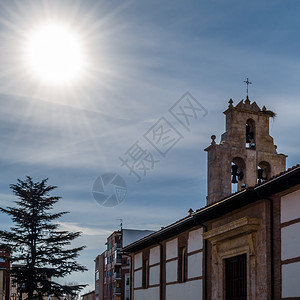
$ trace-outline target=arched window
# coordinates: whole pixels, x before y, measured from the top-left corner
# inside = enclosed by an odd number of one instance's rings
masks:
[[[269,179],[271,174],[271,167],[269,163],[265,161],[261,161],[258,165],[257,172],[257,182],[260,183],[264,181]]]
[[[186,247],[183,247],[179,248],[178,268],[178,282],[185,282],[187,278],[187,254]]]
[[[248,119],[246,122],[246,148],[253,149],[255,149],[255,121],[252,119]]]
[[[234,193],[240,191],[244,185],[245,179],[245,162],[242,158],[238,157],[234,157],[236,158],[233,158],[231,166],[231,192]]]
[[[149,286],[149,258],[143,260],[142,275],[142,284],[144,289],[147,289]]]

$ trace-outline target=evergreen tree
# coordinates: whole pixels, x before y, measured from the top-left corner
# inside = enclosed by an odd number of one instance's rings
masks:
[[[85,267],[76,262],[79,253],[84,247],[71,248],[70,245],[73,240],[80,236],[81,232],[72,232],[59,230],[59,224],[55,221],[68,212],[61,212],[55,213],[51,212],[55,203],[59,201],[60,197],[54,196],[50,196],[50,192],[54,190],[56,186],[47,185],[47,179],[34,183],[31,177],[27,177],[24,181],[18,179],[17,184],[10,185],[11,190],[19,198],[15,202],[15,207],[0,208],[0,211],[10,216],[14,224],[9,231],[0,230],[0,240],[11,250],[12,254],[10,259],[14,265],[11,272],[17,283],[28,296],[28,300],[32,300],[34,296],[40,299],[51,294],[59,297],[65,294],[72,294],[84,287],[86,285],[78,285],[74,286],[62,285],[55,281],[55,278],[64,277],[74,271],[86,271]]]

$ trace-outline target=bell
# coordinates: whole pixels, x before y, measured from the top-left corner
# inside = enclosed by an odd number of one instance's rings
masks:
[[[237,170],[238,172],[238,165],[232,165],[232,170],[231,174],[234,176],[238,175]]]
[[[250,136],[248,135],[246,135],[246,143],[250,143],[251,141]]]
[[[241,180],[244,178],[244,174],[243,171],[240,171],[238,174],[238,179]]]
[[[232,179],[231,183],[238,183],[236,175],[232,175]]]

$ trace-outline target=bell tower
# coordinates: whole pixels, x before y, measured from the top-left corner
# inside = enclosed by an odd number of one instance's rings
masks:
[[[269,134],[269,118],[276,116],[272,111],[267,110],[265,106],[261,109],[255,102],[251,103],[247,95],[246,101],[242,100],[235,107],[231,98],[228,107],[224,113],[226,117],[226,131],[222,134],[220,144],[215,143],[216,136],[213,135],[211,145],[204,150],[207,151],[208,159],[207,187],[208,189],[207,204],[211,204],[225,197],[246,187],[254,186],[256,184],[262,182],[279,173],[285,170],[286,162],[286,155],[277,153],[273,139]]]

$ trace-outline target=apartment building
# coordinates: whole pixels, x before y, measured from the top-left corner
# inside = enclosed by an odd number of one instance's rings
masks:
[[[4,257],[9,257],[9,253],[5,250],[4,249],[0,249],[0,300],[9,300],[10,296],[10,277],[8,272],[10,268],[10,263],[6,261]]]
[[[95,300],[131,300],[131,295],[130,271],[131,263],[130,258],[126,256],[122,256],[121,251],[122,248],[141,238],[142,238],[154,232],[152,231],[146,230],[122,229],[121,230],[115,231],[107,238],[106,249],[103,253],[97,256],[95,260]]]

